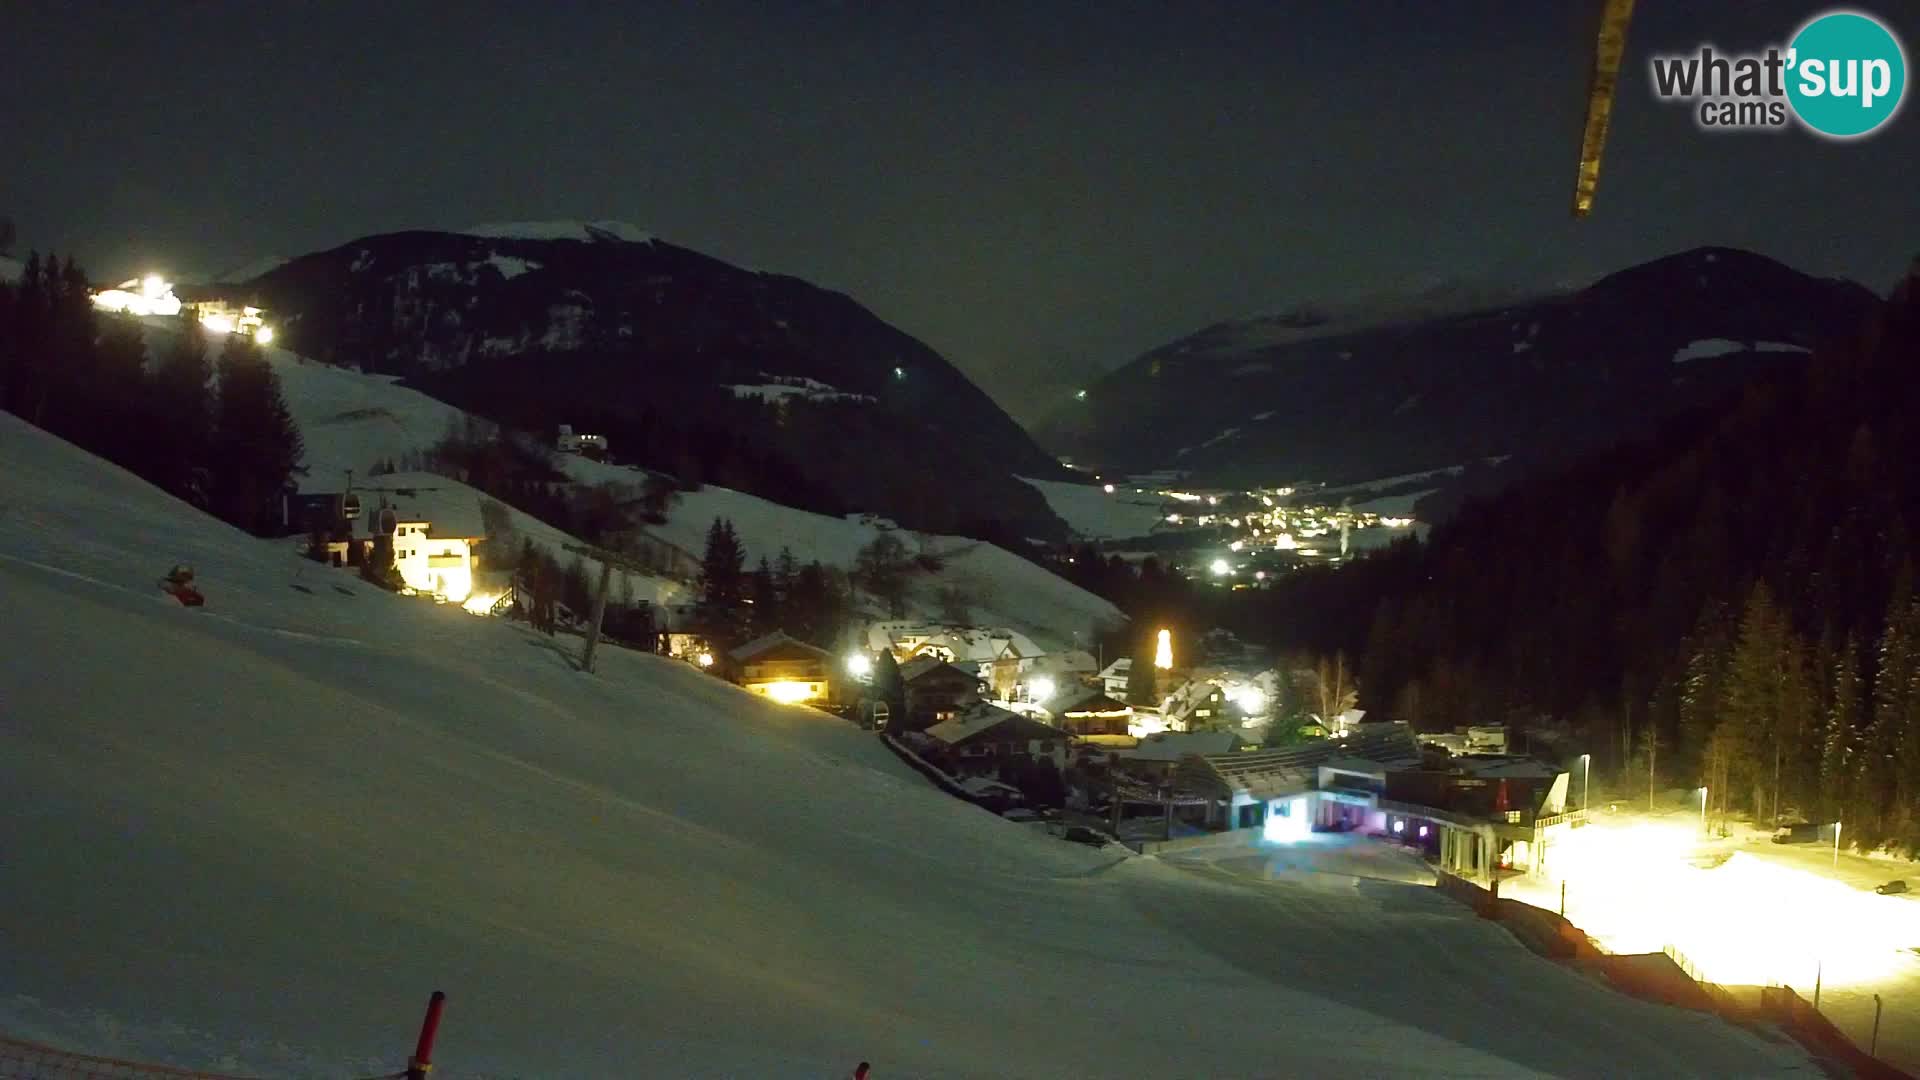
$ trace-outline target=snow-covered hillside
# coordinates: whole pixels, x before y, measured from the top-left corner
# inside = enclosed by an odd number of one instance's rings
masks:
[[[456,480],[425,473],[371,476],[372,465],[428,448],[465,422],[467,414],[421,393],[396,385],[393,380],[309,361],[285,350],[269,347],[262,350],[281,381],[284,396],[303,437],[305,474],[295,477],[302,491],[337,492],[344,490],[352,469],[354,487],[364,493],[369,507],[382,497],[397,507],[459,530],[479,532],[481,501],[498,501]],[[516,539],[530,539],[565,563],[564,546],[582,541],[530,515],[508,506]],[[687,597],[683,582],[628,573],[625,587],[636,600],[676,604]],[[167,348],[176,327],[171,319],[146,320],[149,350],[157,355]],[[209,347],[217,351],[220,339],[215,336]],[[404,496],[389,489],[408,489]]]
[[[868,1059],[880,1077],[1383,1075],[1816,1075],[1800,1054],[1702,1016],[1629,1000],[1525,951],[1506,934],[1428,889],[1324,874],[1255,882],[1067,845],[938,794],[868,735],[821,713],[772,705],[670,661],[610,648],[593,676],[573,670],[567,641],[373,590],[226,527],[70,446],[0,414],[0,615],[9,631],[0,659],[0,1031],[94,1052],[274,1077],[359,1075],[398,1068],[427,989],[451,994],[437,1056],[440,1076],[837,1076]],[[180,559],[196,565],[209,606],[189,611],[158,593],[153,579]]]
[[[280,378],[287,403],[304,436],[306,473],[298,481],[305,491],[340,491],[351,468],[356,486],[436,488],[404,499],[409,506],[429,506],[464,519],[475,515],[482,494],[452,480],[429,476],[372,477],[370,467],[429,447],[466,422],[468,413],[385,378],[307,360],[284,349],[263,349]],[[1020,630],[1049,650],[1088,646],[1094,626],[1124,619],[1111,604],[1005,550],[964,538],[902,532],[911,552],[941,556],[940,572],[916,574],[910,615],[934,617],[941,607],[935,596],[942,586],[959,586],[972,597],[974,621]],[[799,559],[846,569],[881,530],[872,525],[811,513],[725,488],[709,486],[679,496],[667,523],[649,531],[697,556],[703,551],[707,530],[715,516],[731,519],[751,561],[775,558],[785,546]],[[580,483],[621,485],[638,497],[641,474],[572,455],[560,455],[558,461]],[[683,584],[634,575],[629,579],[635,597],[671,603],[686,598]],[[515,512],[515,532],[550,548],[579,541],[540,521]],[[148,320],[150,350],[163,350],[173,330],[170,320]]]
[[[997,546],[965,538],[900,531],[910,553],[934,555],[942,568],[936,573],[916,573],[909,615],[935,618],[941,609],[935,595],[942,586],[958,586],[971,598],[974,622],[1019,630],[1048,650],[1088,648],[1094,627],[1125,619],[1114,605]],[[741,539],[750,564],[760,558],[775,559],[784,546],[803,562],[813,560],[845,569],[853,565],[860,550],[881,535],[880,526],[807,512],[732,490],[709,485],[680,495],[668,522],[648,531],[698,555],[704,548],[706,533],[715,517],[729,519]],[[631,471],[572,456],[561,459],[573,476],[585,483],[634,483]]]
[[[1163,520],[1165,499],[1153,493],[1136,493],[1131,488],[1119,487],[1111,494],[1102,486],[1043,480],[1021,477],[1023,481],[1038,490],[1046,499],[1050,507],[1077,536],[1092,540],[1137,538],[1148,535]]]

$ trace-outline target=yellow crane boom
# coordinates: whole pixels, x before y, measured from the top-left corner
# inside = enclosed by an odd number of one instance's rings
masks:
[[[1597,37],[1573,208],[1575,218],[1586,217],[1592,210],[1630,18],[1636,0],[1606,0]]]

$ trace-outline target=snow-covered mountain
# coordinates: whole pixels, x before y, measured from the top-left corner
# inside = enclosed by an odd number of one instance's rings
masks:
[[[559,423],[606,434],[621,458],[836,515],[857,511],[878,513],[912,527],[980,535],[1057,538],[1065,527],[1014,473],[1047,478],[1063,471],[995,403],[934,351],[849,299],[792,277],[749,271],[659,240],[625,223],[556,221],[481,225],[462,232],[411,232],[373,236],[292,260],[243,286],[273,317],[291,348],[329,363],[398,376],[436,397],[514,425],[552,430]]]
[[[865,1059],[883,1076],[972,1077],[1350,1075],[1818,1075],[1801,1052],[1694,1012],[1641,1003],[1537,956],[1435,890],[1341,873],[1291,872],[1267,882],[1064,843],[941,795],[867,734],[825,714],[776,706],[665,659],[609,648],[591,676],[519,626],[376,591],[299,559],[284,542],[251,539],[7,414],[0,421],[0,617],[9,628],[0,681],[0,1032],[99,1054],[251,1075],[325,1077],[390,1073],[401,1064],[426,991],[450,993],[436,1076],[840,1076]],[[208,606],[185,610],[153,586],[171,562],[193,564]]]
[[[1809,277],[1756,254],[1728,249],[1699,249],[1621,271],[1580,290],[1544,293],[1525,300],[1448,287],[1409,298],[1369,298],[1342,305],[1313,305],[1279,316],[1222,324],[1152,350],[1089,388],[1086,397],[1060,410],[1040,431],[1043,440],[1078,463],[1120,473],[1176,468],[1221,481],[1280,484],[1303,479],[1345,482],[1508,456],[1512,473],[1543,458],[1559,460],[1646,430],[1662,418],[1719,399],[1759,372],[1798,362],[1825,336],[1855,331],[1876,300],[1854,283]],[[1690,364],[1696,343],[1717,340],[1727,346]]]

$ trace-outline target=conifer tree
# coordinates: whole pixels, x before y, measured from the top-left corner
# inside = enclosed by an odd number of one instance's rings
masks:
[[[1819,787],[1826,812],[1822,816],[1845,821],[1854,817],[1850,779],[1853,754],[1862,708],[1862,683],[1857,642],[1850,636],[1834,657],[1833,678],[1825,719],[1819,769]]]
[[[744,553],[730,521],[716,516],[708,531],[698,586],[698,614],[701,632],[717,647],[724,649],[739,644],[744,627]]]
[[[218,390],[211,444],[213,504],[217,513],[234,525],[257,532],[266,530],[273,519],[276,503],[288,485],[304,451],[303,440],[284,401],[278,379],[250,337],[232,333],[222,352],[217,371]]]
[[[746,591],[749,608],[748,614],[751,634],[756,637],[783,629],[785,622],[780,595],[775,582],[774,572],[764,555],[748,578]]]

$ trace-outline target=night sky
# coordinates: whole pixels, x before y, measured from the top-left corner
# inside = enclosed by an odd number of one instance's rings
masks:
[[[1568,213],[1598,0],[1337,0],[1288,2],[845,4],[222,3],[62,4],[7,4],[0,95],[0,211],[16,219],[22,244],[74,253],[100,278],[161,266],[175,273],[216,272],[264,254],[303,254],[374,232],[544,218],[617,218],[727,260],[840,288],[949,356],[1022,420],[1035,420],[1092,375],[1211,322],[1319,299],[1460,281],[1504,287],[1554,286],[1706,242],[1752,248],[1809,271],[1854,276],[1883,292],[1920,247],[1913,216],[1920,119],[1912,106],[1867,143],[1826,144],[1798,132],[1705,136],[1684,107],[1656,104],[1644,77],[1649,52],[1759,49],[1831,5],[1750,0],[1640,0],[1595,217],[1575,224]],[[1920,18],[1886,1],[1864,9],[1893,21],[1913,54]]]

